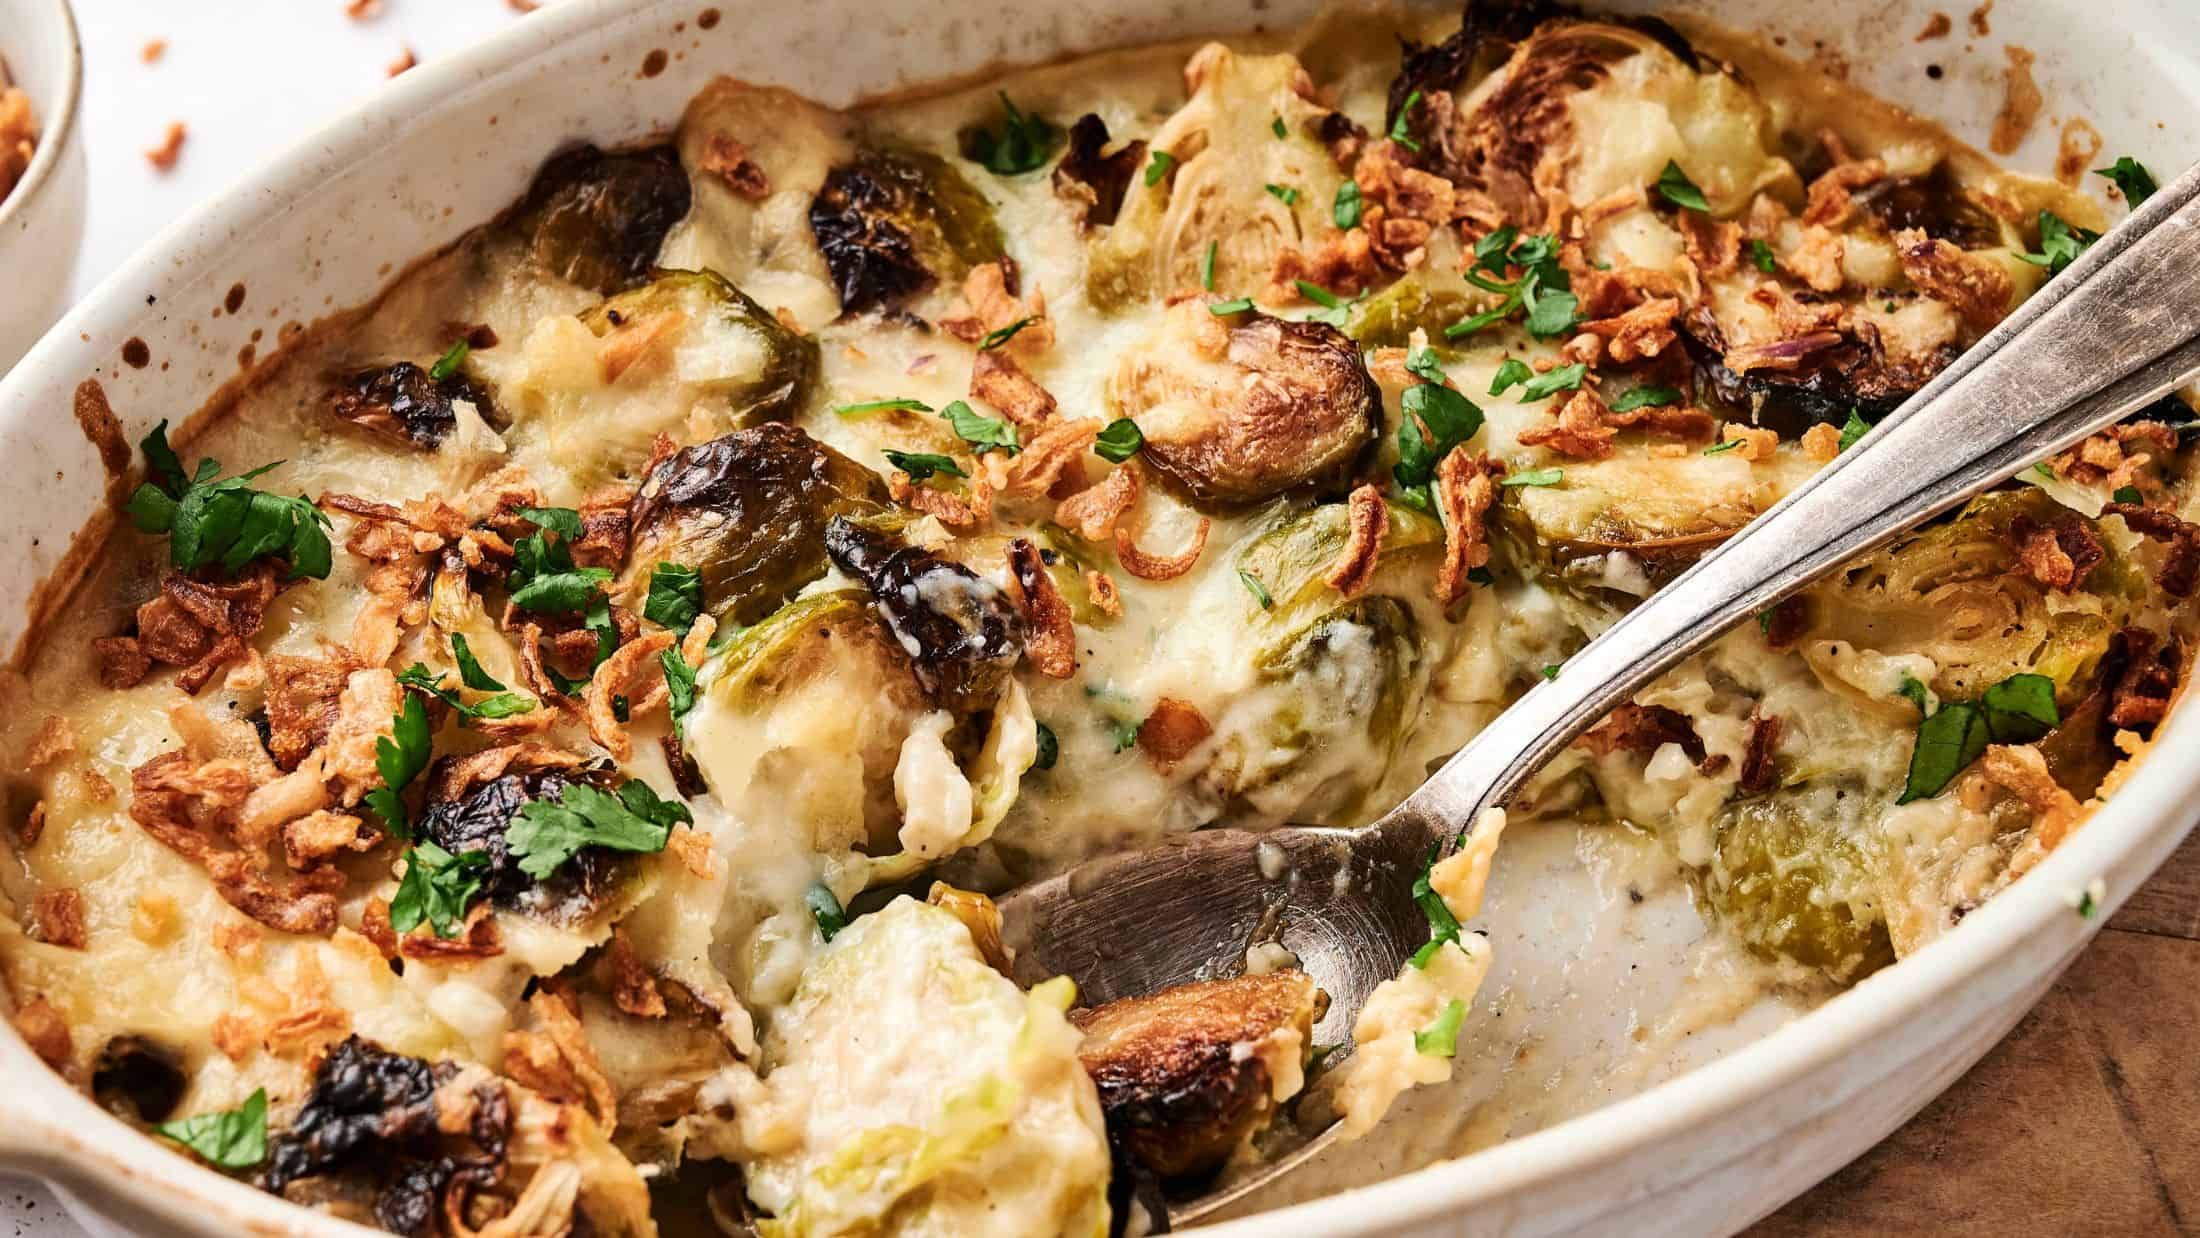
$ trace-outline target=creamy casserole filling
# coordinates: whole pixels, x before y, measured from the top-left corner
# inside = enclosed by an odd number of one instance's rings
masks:
[[[1480,991],[1510,945],[1479,904],[1500,844],[1529,854],[1492,896],[1520,900],[1543,864],[1591,868],[1620,904],[1662,886],[1706,926],[1691,1008],[1639,1042],[1738,1019],[1766,991],[1803,1008],[1926,945],[2067,837],[2147,744],[2182,676],[2200,527],[2187,521],[2189,408],[2173,398],[1851,565],[1692,658],[1601,725],[1425,882],[1431,944],[1332,1044],[1317,1037],[1327,998],[1276,941],[1218,943],[1215,980],[1088,1010],[1067,978],[1018,989],[989,896],[1083,860],[1207,826],[1367,821],[1632,605],[1835,457],[2091,243],[2109,213],[2075,186],[2011,175],[1917,119],[1716,29],[1470,4],[1463,23],[1355,8],[1298,32],[1101,54],[947,93],[833,111],[774,88],[720,80],[693,101],[667,145],[555,155],[520,205],[266,363],[242,397],[141,444],[145,480],[84,580],[5,683],[0,955],[18,1029],[57,1072],[182,1150],[299,1202],[408,1234],[640,1233],[711,1225],[772,1235],[1102,1233],[1261,1154],[1317,1092],[1372,1149],[1334,1175],[1376,1177],[1500,1137],[1513,1121],[1448,1079],[1506,1008],[1563,1019],[1529,977]],[[1390,1143],[1383,1113],[1416,1086],[1435,1096]],[[2152,185],[2129,160],[2111,178],[2133,200]]]

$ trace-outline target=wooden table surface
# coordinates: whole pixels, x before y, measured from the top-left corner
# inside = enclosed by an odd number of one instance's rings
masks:
[[[2122,909],[2039,1005],[1966,1076],[1891,1137],[1750,1231],[1749,1238],[1817,1238],[1896,1234],[2110,1236],[2200,1233],[2200,834],[2196,834]]]

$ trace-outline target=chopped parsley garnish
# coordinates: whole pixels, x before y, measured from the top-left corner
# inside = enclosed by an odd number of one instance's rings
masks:
[[[969,135],[968,150],[971,157],[996,175],[1016,175],[1036,170],[1046,164],[1062,138],[1060,132],[1044,118],[1021,112],[1004,92],[999,95],[1005,114],[1005,126],[997,139],[989,128],[979,128]]]
[[[1036,749],[1032,768],[1040,770],[1051,770],[1057,763],[1059,756],[1059,740],[1055,733],[1046,723],[1036,723]]]
[[[805,894],[804,899],[823,940],[828,943],[847,925],[849,918],[839,900],[827,886],[820,882],[811,884]]]
[[[2145,500],[2142,492],[2135,486],[2126,485],[2115,489],[2112,494],[2112,501],[2117,503],[2132,504],[2143,504]]]
[[[2090,920],[2098,915],[2103,883],[2097,879],[2079,892],[2070,900],[2074,911],[2081,919]]]
[[[1751,260],[1762,273],[1771,274],[1775,272],[1776,262],[1774,253],[1770,246],[1762,239],[1752,239],[1750,243],[1750,252]]]
[[[1737,449],[1742,446],[1743,440],[1739,438],[1722,441],[1704,449],[1701,454],[1707,456],[1720,455]]]
[[[462,634],[454,633],[451,637],[454,658],[465,686],[476,690],[496,692],[504,691],[506,686],[488,673],[471,650],[467,638]]]
[[[679,646],[674,644],[661,651],[659,659],[665,674],[668,696],[668,709],[676,734],[685,740],[685,722],[696,704],[697,669],[688,665]]]
[[[1841,431],[1836,450],[1844,453],[1872,429],[1872,424],[1861,418],[1858,411],[1852,408]]]
[[[1341,329],[1346,326],[1351,307],[1367,296],[1365,291],[1351,301],[1347,301],[1316,284],[1303,280],[1298,280],[1295,285],[1300,294],[1324,308],[1308,316],[1308,321],[1320,322]]]
[[[260,1164],[266,1157],[268,1097],[265,1088],[259,1088],[237,1109],[205,1113],[157,1125],[153,1128],[156,1133],[186,1147],[210,1164],[229,1170],[241,1170]]]
[[[457,690],[444,686],[440,675],[420,663],[416,662],[398,674],[397,681],[401,687],[409,688],[442,701],[467,720],[504,718],[533,712],[537,702],[524,694],[502,691],[469,705]]]
[[[1268,183],[1263,186],[1269,194],[1288,206],[1294,206],[1300,195],[1299,190],[1293,187]]]
[[[2095,174],[2111,180],[2124,196],[2130,208],[2135,210],[2156,192],[2159,187],[2153,175],[2143,164],[2129,156],[2120,156],[2111,167],[2096,170]]]
[[[1415,1050],[1424,1055],[1446,1058],[1455,1057],[1456,1041],[1466,1010],[1465,1000],[1453,997],[1437,1017],[1414,1034]]]
[[[2100,237],[2099,233],[2069,224],[2051,211],[2042,210],[2037,218],[2041,239],[2041,249],[2037,252],[2021,252],[2015,256],[2026,262],[2047,268],[2051,275],[2063,271]]]
[[[1681,402],[1682,394],[1674,388],[1643,383],[1622,393],[1609,404],[1611,412],[1625,412],[1647,407],[1666,407]]]
[[[1906,782],[1897,804],[1903,804],[1937,795],[1981,755],[1989,743],[2028,743],[2041,738],[2061,722],[2052,679],[2035,673],[2018,673],[1988,688],[1978,702],[1943,702],[1938,709],[1920,720]],[[1907,677],[1902,691],[1924,713],[1927,700],[1923,685]]]
[[[702,612],[705,602],[702,582],[698,570],[677,563],[660,562],[652,570],[643,612],[646,619],[685,635]]]
[[[1441,385],[1447,385],[1448,377],[1433,349],[1423,348],[1409,353],[1406,365],[1407,370],[1425,382]]]
[[[1420,143],[1411,137],[1408,125],[1408,118],[1421,101],[1423,93],[1418,88],[1409,94],[1400,106],[1398,113],[1387,135],[1390,140],[1412,152],[1419,153],[1422,149]]]
[[[1558,678],[1561,671],[1561,664],[1546,664],[1541,671],[1542,677],[1547,681],[1554,681]]]
[[[982,338],[978,345],[978,351],[992,351],[1005,345],[1017,334],[1037,320],[1037,315],[1022,318],[1008,325],[989,332]]]
[[[1462,926],[1439,894],[1433,890],[1429,876],[1437,859],[1436,849],[1432,848],[1423,872],[1411,886],[1411,896],[1430,926],[1431,938],[1410,959],[1411,966],[1424,969],[1427,962],[1445,943],[1458,941],[1462,933]]]
[[[537,526],[539,531],[515,542],[515,566],[507,580],[511,604],[523,610],[555,614],[591,611],[602,595],[598,586],[613,576],[607,568],[576,568],[570,546],[584,535],[580,514],[565,508],[522,508],[516,514]],[[609,653],[611,648],[600,648],[598,660]],[[608,629],[608,612],[603,625]],[[611,647],[617,643],[613,633]]]
[[[922,481],[940,473],[958,477],[968,476],[951,457],[934,453],[913,453],[887,449],[883,454],[890,464],[908,474],[912,481]]]
[[[585,846],[596,846],[618,851],[652,853],[664,850],[674,825],[692,823],[692,815],[682,803],[661,799],[645,782],[633,778],[620,786],[616,795],[586,784],[567,784],[557,802],[539,799],[524,804],[506,828],[506,843],[522,872],[538,881],[546,878]]]
[[[1142,449],[1144,441],[1142,432],[1136,423],[1128,418],[1119,418],[1102,429],[1096,437],[1094,451],[1103,458],[1113,463],[1122,463],[1138,453]]]
[[[1287,137],[1287,131],[1284,120],[1279,116],[1272,118],[1271,129],[1277,139],[1283,139]]]
[[[1710,208],[1703,192],[1685,173],[1674,159],[1669,161],[1659,176],[1656,186],[1659,193],[1668,201],[1679,207],[1708,213]]]
[[[282,557],[290,563],[289,578],[326,579],[332,567],[332,549],[327,532],[329,517],[303,496],[287,498],[251,488],[247,483],[283,463],[279,460],[233,477],[217,480],[220,465],[211,458],[201,458],[195,474],[187,477],[166,436],[164,419],[140,443],[148,463],[149,480],[139,486],[125,509],[140,532],[168,535],[170,565],[186,572],[217,564],[223,575],[234,576],[250,562],[264,556]]]
[[[1155,186],[1169,174],[1176,165],[1177,161],[1174,155],[1165,150],[1155,149],[1150,152],[1149,163],[1143,175],[1144,184],[1149,187]]]
[[[2044,480],[2056,480],[2056,475],[2050,464],[2044,460],[2036,463],[2032,466],[2032,471]]]
[[[1015,427],[1005,420],[985,417],[977,413],[964,401],[956,400],[947,405],[940,414],[960,438],[972,445],[974,455],[982,455],[991,450],[1000,450],[1011,456],[1021,453],[1020,442]]]
[[[1253,301],[1245,296],[1234,299],[1211,303],[1208,307],[1210,313],[1218,317],[1229,316],[1250,311],[1253,307]]]
[[[1215,265],[1218,249],[1218,242],[1210,240],[1207,245],[1201,261],[1200,272],[1201,284],[1204,289],[1211,292],[1215,290]]]
[[[1534,377],[1534,371],[1524,362],[1516,358],[1508,358],[1498,367],[1488,391],[1491,396],[1498,396],[1510,387],[1528,380]]]
[[[432,736],[423,702],[418,695],[408,693],[393,718],[391,735],[376,738],[376,768],[384,784],[366,793],[364,804],[383,820],[386,829],[394,838],[410,838],[409,822],[401,794],[404,788],[428,766],[432,747]]]
[[[1559,392],[1579,389],[1587,374],[1587,363],[1576,363],[1530,377],[1522,385],[1522,400],[1538,400],[1547,398]]]
[[[840,416],[849,417],[884,411],[907,411],[927,413],[935,411],[932,407],[918,400],[907,398],[891,398],[836,406],[833,411]]]
[[[1355,181],[1345,180],[1339,187],[1332,202],[1332,218],[1337,227],[1342,230],[1349,230],[1359,225],[1363,215],[1363,205],[1361,191]]]
[[[1137,721],[1124,721],[1111,718],[1102,719],[1112,738],[1114,752],[1119,754],[1135,746],[1141,729],[1141,723]]]
[[[455,937],[465,922],[467,906],[482,888],[491,859],[484,850],[470,850],[455,855],[423,838],[405,853],[406,871],[389,906],[390,926],[399,934],[408,934],[425,921],[437,937]]]
[[[456,374],[466,361],[471,351],[469,343],[464,339],[459,339],[429,369],[428,376],[432,381],[441,382]]]
[[[1503,296],[1495,307],[1444,328],[1446,339],[1456,339],[1510,318],[1514,313],[1524,311],[1524,326],[1538,338],[1550,338],[1568,332],[1578,320],[1578,301],[1571,291],[1570,277],[1558,259],[1559,245],[1549,234],[1520,239],[1516,229],[1506,225],[1479,239],[1473,247],[1474,264],[1466,273],[1467,280],[1478,288]],[[1504,278],[1515,268],[1522,273],[1515,278]]]
[[[1409,492],[1432,482],[1438,465],[1453,448],[1471,439],[1485,423],[1483,411],[1458,391],[1441,383],[1442,373],[1431,350],[1421,349],[1408,356],[1408,370],[1425,381],[1407,389],[1401,400],[1402,417],[1398,435],[1399,458],[1392,473],[1398,485]]]
[[[1251,595],[1262,610],[1271,610],[1274,604],[1272,595],[1258,578],[1244,569],[1238,569],[1237,575],[1242,584]]]
[[[1542,487],[1558,485],[1563,481],[1564,470],[1558,466],[1540,469],[1523,471],[1509,474],[1500,480],[1498,484],[1503,487]]]

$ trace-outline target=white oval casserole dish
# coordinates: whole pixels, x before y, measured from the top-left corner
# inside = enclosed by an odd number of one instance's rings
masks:
[[[668,127],[694,92],[720,72],[787,86],[831,103],[1101,47],[1304,21],[1310,0],[1261,0],[1193,8],[1176,0],[1030,0],[1016,7],[900,4],[883,13],[860,0],[740,6],[706,17],[707,0],[570,0],[474,50],[429,64],[168,230],[56,329],[0,386],[0,464],[14,500],[0,543],[10,595],[0,607],[0,645],[20,650],[33,586],[51,575],[104,494],[99,458],[63,412],[82,379],[99,378],[133,440],[160,417],[179,418],[302,324],[372,297],[403,261],[439,247],[520,195],[538,162],[562,142],[631,140]],[[2200,785],[2200,763],[2148,760],[2108,806],[2037,870],[1927,950],[1751,1046],[1644,1094],[1461,1160],[1207,1232],[1222,1234],[1697,1234],[1730,1232],[1770,1210],[1891,1131],[1967,1068],[2015,1023],[2099,925],[2072,913],[2071,896],[2099,878],[2105,918],[2178,844]],[[1771,0],[1630,1],[1606,7],[1680,9],[1782,37],[1789,51],[1840,55],[1858,86],[1947,122],[1964,138],[1982,142],[2000,98],[2004,43],[2032,48],[2049,115],[2010,162],[2023,171],[2048,167],[2062,119],[2082,115],[2106,135],[2108,153],[2132,150],[2166,174],[2200,155],[2200,33],[2174,0],[2126,0],[2113,30],[2080,0],[2005,0],[1992,11],[1992,35],[1913,42],[1933,5],[1890,0],[1798,7]],[[0,1167],[43,1175],[83,1206],[136,1232],[335,1234],[369,1231],[297,1209],[205,1169],[137,1134],[46,1071],[0,1019]],[[2182,709],[2157,741],[2172,752],[2200,737]]]

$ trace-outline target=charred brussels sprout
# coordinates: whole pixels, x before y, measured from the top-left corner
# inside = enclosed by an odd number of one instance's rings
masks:
[[[716,272],[663,270],[647,286],[612,297],[582,315],[582,320],[599,339],[623,330],[651,330],[654,322],[670,317],[684,323],[684,353],[696,359],[682,363],[681,376],[696,396],[723,400],[734,424],[789,418],[799,413],[818,380],[820,361],[817,341],[790,329],[773,314]]]
[[[963,566],[925,550],[903,544],[884,533],[836,516],[825,531],[825,545],[835,565],[864,584],[891,631],[911,657],[918,681],[933,698],[948,707],[964,710],[992,704],[1021,650],[1024,629],[1016,611],[1002,590]]]
[[[689,212],[692,187],[673,147],[668,146],[614,153],[585,145],[555,156],[543,166],[509,227],[526,241],[532,259],[549,273],[607,296],[646,283],[667,233]]]
[[[629,561],[642,573],[662,561],[694,567],[702,577],[706,606],[723,624],[755,624],[827,570],[824,530],[833,517],[883,515],[892,510],[885,484],[866,468],[790,425],[767,423],[686,448],[659,465],[643,483],[628,510],[635,544]]]
[[[925,151],[870,151],[830,171],[809,210],[810,227],[828,267],[844,313],[852,314],[894,307],[941,281],[956,282],[971,267],[1004,256],[1004,244],[990,205],[949,163]]]
[[[427,450],[436,449],[456,426],[455,402],[466,401],[486,420],[495,420],[495,406],[486,391],[456,371],[438,379],[415,363],[400,361],[388,366],[361,370],[341,380],[329,398],[330,414],[394,442]]]
[[[569,786],[586,783],[602,785],[604,778],[581,770],[549,770],[505,775],[477,787],[457,799],[429,805],[417,826],[420,835],[455,856],[477,850],[488,857],[482,891],[499,905],[550,918],[573,918],[603,903],[613,888],[619,864],[613,851],[593,847],[583,848],[547,880],[539,882],[522,871],[518,859],[510,854],[505,832],[523,805],[538,799],[557,800]]]
[[[1895,961],[1880,890],[1881,858],[1869,822],[1858,819],[1862,806],[1876,802],[1861,786],[1801,786],[1732,804],[1720,818],[1715,855],[1701,877],[1708,902],[1720,919],[1753,951],[1819,970],[1836,982],[1847,984]]]
[[[1380,391],[1364,367],[1358,347],[1344,333],[1322,323],[1283,320],[1252,312],[1220,320],[1203,304],[1189,300],[1173,308],[1157,331],[1125,355],[1110,381],[1107,394],[1113,413],[1136,421],[1144,435],[1143,459],[1197,500],[1224,504],[1252,503],[1300,488],[1334,488],[1345,484],[1382,424]]]
[[[129,1121],[156,1123],[170,1118],[188,1086],[179,1053],[139,1034],[113,1036],[102,1047],[93,1066],[91,1089],[94,1098],[110,1112]]]

